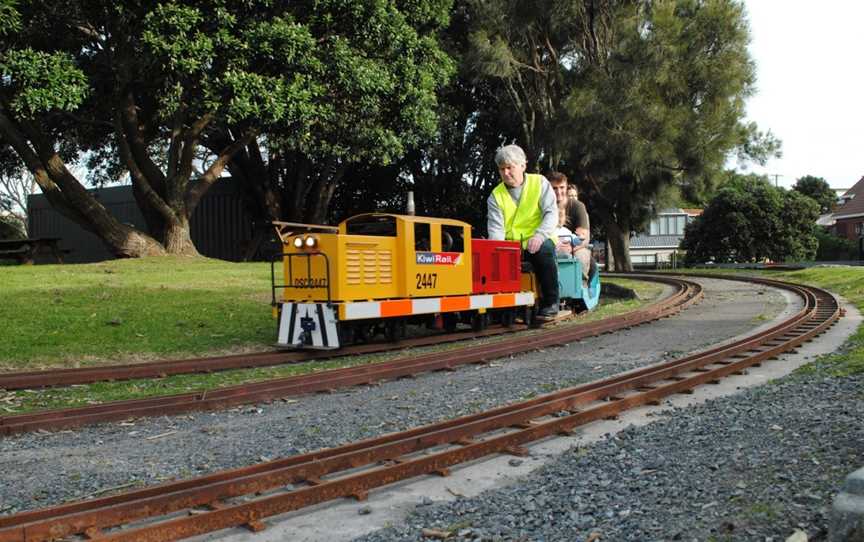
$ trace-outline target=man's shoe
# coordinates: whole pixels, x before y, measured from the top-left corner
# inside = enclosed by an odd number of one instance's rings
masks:
[[[537,319],[543,321],[547,321],[554,320],[557,316],[559,311],[557,304],[552,306],[544,307],[539,310],[537,315]]]

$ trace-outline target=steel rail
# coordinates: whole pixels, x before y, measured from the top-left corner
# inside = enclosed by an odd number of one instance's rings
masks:
[[[83,407],[47,410],[38,412],[0,417],[0,436],[42,429],[54,430],[74,427],[97,422],[216,409],[310,393],[331,391],[339,388],[367,384],[437,370],[449,370],[459,365],[484,362],[507,355],[573,342],[592,336],[670,316],[700,299],[702,295],[701,286],[695,283],[661,276],[646,278],[671,285],[677,289],[674,294],[660,301],[620,316],[575,326],[555,328],[534,335],[492,344],[467,346],[457,350],[415,355],[384,362],[282,378],[206,391],[141,399],[118,401]]]
[[[235,369],[253,368],[328,359],[345,356],[374,353],[452,342],[478,337],[492,336],[525,329],[525,325],[515,324],[510,328],[497,327],[479,332],[457,332],[400,340],[394,343],[384,342],[349,346],[336,351],[297,351],[259,352],[255,353],[126,364],[0,373],[0,389],[11,390],[55,387],[106,381],[118,381],[142,378],[162,377],[181,374],[206,373]]]
[[[804,308],[785,321],[743,339],[690,356],[668,361],[489,411],[334,448],[116,495],[0,518],[0,541],[45,541],[80,533],[101,540],[175,540],[242,524],[256,530],[264,527],[260,519],[341,497],[366,498],[369,490],[406,478],[429,473],[447,474],[448,467],[495,453],[521,453],[523,445],[638,406],[655,403],[665,397],[740,372],[791,349],[825,331],[842,314],[836,299],[824,290],[791,288],[804,295]],[[763,345],[754,350],[754,338],[760,337]]]
[[[405,339],[394,342],[380,342],[368,344],[347,346],[337,351],[289,351],[264,352],[138,363],[9,372],[0,372],[0,389],[5,390],[31,389],[85,384],[102,381],[118,381],[142,378],[162,377],[181,374],[206,373],[235,369],[253,368],[328,359],[351,355],[375,353],[459,341],[479,337],[498,335],[526,329],[525,325],[515,324],[509,328],[497,327],[477,332],[460,332],[432,335],[424,337]]]

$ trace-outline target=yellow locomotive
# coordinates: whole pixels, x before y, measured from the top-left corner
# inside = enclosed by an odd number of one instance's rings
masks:
[[[283,284],[276,284],[276,274],[273,268],[273,303],[279,322],[277,345],[281,347],[333,349],[355,341],[363,342],[382,327],[388,339],[394,340],[403,334],[406,321],[437,321],[447,329],[453,329],[458,322],[471,322],[476,329],[484,327],[490,314],[505,323],[511,322],[518,311],[534,306],[535,296],[531,275],[521,275],[521,254],[518,242],[471,239],[471,225],[458,220],[370,212],[348,218],[337,227],[275,222],[282,244]],[[281,300],[277,300],[276,290],[281,290]]]

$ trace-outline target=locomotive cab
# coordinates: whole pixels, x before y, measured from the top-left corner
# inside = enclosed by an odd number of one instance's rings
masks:
[[[272,303],[278,323],[277,347],[335,349],[352,342],[364,342],[381,331],[392,341],[404,334],[406,323],[431,324],[449,331],[461,322],[481,331],[490,320],[508,326],[521,314],[530,324],[539,292],[535,275],[522,267],[520,242],[471,238],[471,225],[457,220],[369,212],[349,218],[335,226],[274,222],[284,250],[271,266]],[[592,309],[598,302],[600,290],[599,274],[593,265],[588,282],[583,285],[581,265],[571,257],[558,258],[561,301],[574,310]],[[277,285],[276,260],[283,264]]]
[[[338,227],[274,222],[282,242],[283,284],[276,284],[276,273],[273,269],[273,304],[279,317],[278,346],[305,348],[338,348],[345,339],[354,339],[357,334],[368,334],[370,320],[436,313],[446,309],[447,299],[460,298],[471,294],[471,261],[470,224],[456,220],[377,213],[354,216],[340,223]],[[282,290],[281,301],[277,301],[276,290]]]
[[[465,239],[470,239],[470,225],[462,221],[427,217],[374,213],[354,216],[342,222],[339,228],[347,243],[356,250],[354,259],[341,268],[347,281],[362,279],[363,288],[354,295],[342,296],[345,301],[358,300],[407,299],[428,297],[462,295],[470,293],[470,279],[471,243],[465,243]],[[369,262],[378,239],[391,239],[394,245],[392,256],[392,282],[387,282],[387,288],[381,288],[385,284],[363,271]],[[381,289],[370,292],[369,285]]]

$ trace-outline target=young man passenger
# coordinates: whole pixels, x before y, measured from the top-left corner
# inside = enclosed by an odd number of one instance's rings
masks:
[[[496,150],[495,159],[501,180],[487,199],[487,231],[490,239],[520,241],[527,260],[531,263],[540,286],[541,298],[537,319],[550,320],[557,316],[559,304],[558,276],[555,255],[555,244],[553,240],[558,221],[558,210],[554,193],[550,184],[541,174],[525,174],[527,160],[524,152],[518,145],[507,145]]]
[[[590,223],[586,208],[577,198],[578,192],[575,185],[569,185],[566,175],[560,172],[554,171],[549,173],[547,177],[554,191],[559,212],[558,228],[564,228],[582,240],[575,245],[569,240],[559,238],[556,249],[559,253],[570,254],[581,262],[584,280],[588,279],[592,256],[588,246],[590,239]]]

